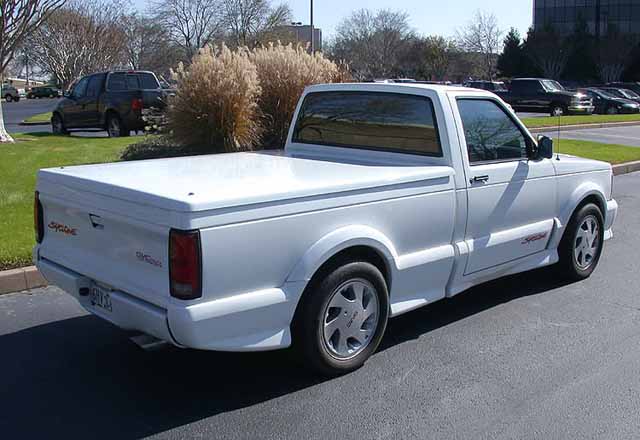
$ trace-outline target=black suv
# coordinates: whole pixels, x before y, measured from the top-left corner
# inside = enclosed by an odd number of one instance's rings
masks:
[[[593,102],[587,95],[568,91],[556,81],[547,79],[533,78],[518,78],[511,80],[510,91],[496,91],[495,93],[508,103],[517,111],[523,111],[544,113],[548,113],[553,116],[560,116],[566,114],[592,114],[594,110]]]
[[[144,122],[142,116],[142,109],[153,107],[162,109],[165,105],[165,93],[161,88],[157,78],[154,73],[146,71],[114,71],[93,74],[80,78],[54,110],[51,118],[52,132],[59,134],[66,134],[70,130],[83,130],[90,129],[107,130],[110,137],[128,136],[132,130],[138,131],[144,129]]]
[[[40,98],[46,97],[49,98],[55,98],[59,97],[59,91],[55,87],[45,86],[40,86],[38,87],[34,87],[28,92],[26,97],[29,99]]]

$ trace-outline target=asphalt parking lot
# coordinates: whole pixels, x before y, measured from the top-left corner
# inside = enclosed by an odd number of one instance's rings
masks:
[[[10,133],[51,132],[49,125],[37,126],[25,126],[19,125],[23,120],[34,115],[52,111],[60,100],[47,98],[37,99],[23,99],[18,102],[12,102],[10,103],[2,102],[2,107],[6,129]]]
[[[264,439],[426,439],[635,439],[640,431],[640,266],[638,259],[640,219],[640,173],[615,177],[615,195],[621,207],[613,241],[608,241],[599,268],[589,280],[569,285],[559,281],[546,269],[493,282],[392,320],[381,348],[362,369],[346,376],[328,380],[318,379],[297,364],[290,351],[244,354],[201,352],[173,349],[149,353],[138,350],[123,332],[87,314],[68,296],[53,288],[0,297],[0,395],[2,399],[0,430],[3,438],[108,438],[112,439],[165,438]]]

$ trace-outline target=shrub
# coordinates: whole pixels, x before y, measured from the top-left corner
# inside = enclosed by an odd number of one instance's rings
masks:
[[[204,47],[194,57],[190,66],[186,68],[181,64],[174,74],[177,84],[176,96],[171,100],[168,111],[169,129],[176,140],[195,149],[210,152],[225,152],[254,149],[258,144],[260,139],[259,109],[256,101],[260,95],[260,88],[256,68],[249,58],[248,52],[244,47],[232,52],[223,44],[220,48],[212,47]]]
[[[130,145],[121,153],[120,160],[129,161],[149,159],[167,158],[205,154],[205,150],[201,148],[182,144],[170,136],[164,135],[160,136],[156,135],[146,136],[140,141]]]
[[[250,56],[257,69],[258,76],[262,92],[258,100],[260,110],[263,115],[264,136],[263,145],[267,148],[282,148],[285,142],[291,120],[295,111],[296,104],[305,87],[314,84],[336,82],[345,78],[345,71],[319,53],[311,55],[301,46],[283,45],[279,42],[275,44],[271,43],[267,46],[254,49]]]

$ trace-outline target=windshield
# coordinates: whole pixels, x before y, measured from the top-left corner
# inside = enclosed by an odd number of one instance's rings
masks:
[[[620,89],[619,92],[625,97],[631,99],[639,99],[640,97],[638,94],[630,90],[624,89]]]
[[[548,91],[563,91],[565,90],[563,86],[559,83],[557,81],[549,80],[542,80],[543,87]]]
[[[619,97],[618,97],[613,94],[603,90],[593,90],[592,92],[601,97],[609,99],[619,99]]]

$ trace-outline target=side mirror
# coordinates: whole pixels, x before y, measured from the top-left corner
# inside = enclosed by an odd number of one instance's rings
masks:
[[[545,158],[550,159],[553,157],[553,140],[549,137],[542,135],[537,136],[538,145],[536,155],[536,159],[541,159]]]

